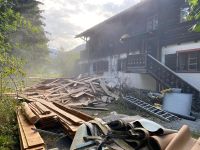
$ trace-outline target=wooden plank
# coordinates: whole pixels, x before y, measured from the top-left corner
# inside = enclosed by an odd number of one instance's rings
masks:
[[[82,85],[86,85],[86,83],[73,80],[69,79],[68,80],[69,82],[76,83]]]
[[[82,91],[81,92],[74,94],[69,95],[74,98],[77,98],[85,94],[87,92]]]
[[[50,114],[43,115],[39,115],[40,120],[51,118],[53,118],[57,116],[55,113],[51,112]]]
[[[39,146],[37,147],[25,149],[28,150],[45,150],[47,148],[44,146]]]
[[[99,79],[101,88],[102,88],[107,95],[112,97],[116,99],[116,101],[119,97],[115,94],[109,91],[105,85],[105,82],[103,80]]]
[[[51,110],[52,111],[56,113],[57,115],[58,113],[60,117],[61,116],[67,119],[71,122],[76,123],[74,124],[79,124],[84,123],[84,120],[81,119],[76,116],[73,115],[60,109],[53,104],[53,103],[45,101],[46,100],[41,99],[37,99],[37,101],[41,103]]]
[[[33,105],[31,104],[33,103],[30,103],[28,104],[30,108],[33,112],[33,113],[37,115],[41,115],[41,112]]]
[[[19,119],[18,112],[17,113],[17,117],[18,125],[19,129],[18,127],[20,139],[20,144],[21,150],[28,148],[28,144],[23,131],[21,123]]]
[[[83,81],[85,82],[89,82],[87,83],[92,82],[96,80],[101,79],[102,79],[102,77],[93,77],[95,78],[90,78],[90,79]]]
[[[55,80],[45,85],[47,86],[51,86],[55,83],[59,81],[61,79],[55,79]]]
[[[85,87],[80,87],[82,88],[74,89],[70,90],[69,93],[66,94],[59,97],[57,98],[60,99],[61,99],[76,93],[81,92],[86,89],[88,88]]]
[[[35,106],[40,110],[42,111],[42,115],[50,114],[51,112],[49,109],[40,103],[38,102],[34,102]]]
[[[54,90],[46,95],[45,96],[47,97],[52,94],[58,92],[58,91],[63,89],[73,84],[73,82],[71,82],[67,84],[61,86],[55,90]]]
[[[22,109],[23,111],[30,123],[34,124],[39,120],[38,116],[35,115],[29,107],[29,105],[25,102],[23,102],[22,105]]]
[[[29,123],[26,119],[21,110],[20,108],[17,112],[18,121],[19,121],[20,130],[21,130],[20,134],[22,137],[23,145],[24,149],[44,145],[44,142],[39,133],[32,130],[32,128],[35,128],[35,126]],[[27,143],[27,144],[26,146],[25,140]]]
[[[71,108],[67,106],[63,106],[62,104],[55,102],[53,103],[59,108],[76,116],[78,116],[82,119],[86,121],[89,121],[95,119],[89,115],[84,113]]]
[[[94,98],[95,96],[87,92],[84,94],[90,97]]]
[[[96,93],[96,90],[92,82],[89,82],[90,85],[92,90],[93,90],[94,93]]]

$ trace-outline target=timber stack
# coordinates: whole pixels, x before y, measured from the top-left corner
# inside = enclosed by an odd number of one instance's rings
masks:
[[[49,79],[42,82],[32,87],[25,89],[23,93],[18,96],[25,100],[20,107],[17,112],[17,116],[19,127],[19,132],[22,150],[31,149],[45,149],[45,145],[43,140],[40,135],[37,131],[37,127],[43,130],[50,128],[54,128],[56,124],[60,126],[64,130],[65,134],[72,138],[73,138],[79,126],[89,121],[95,119],[90,116],[79,111],[75,110],[75,108],[98,109],[103,110],[107,110],[104,108],[100,108],[99,106],[105,107],[107,102],[108,103],[112,101],[118,99],[118,96],[112,92],[106,85],[105,81],[98,77],[83,77],[80,75],[75,79],[63,78],[53,79]]]
[[[62,129],[64,129],[65,134],[73,138],[79,126],[84,123],[93,119],[92,117],[81,112],[75,110],[71,108],[65,106],[61,106],[58,104],[57,106],[50,102],[41,99],[37,101],[33,102],[31,102],[27,99],[26,100],[30,102],[24,102],[23,102],[21,107],[17,110],[17,118],[19,127],[19,131],[21,147],[22,150],[41,149],[39,150],[45,149],[45,145],[43,140],[40,135],[36,130],[36,124],[42,129],[51,128],[55,127],[55,125],[59,124]]]
[[[31,101],[38,101],[38,99],[41,99],[45,101],[52,102],[57,105],[60,104],[63,106],[68,106],[74,108],[82,108],[86,107],[88,109],[95,109],[96,106],[97,107],[105,107],[106,103],[110,103],[111,101],[116,100],[118,99],[118,95],[112,92],[111,91],[106,85],[105,81],[100,77],[83,77],[80,74],[77,78],[73,79],[65,78],[49,79],[42,82],[32,87],[25,89],[21,97],[28,99]]]

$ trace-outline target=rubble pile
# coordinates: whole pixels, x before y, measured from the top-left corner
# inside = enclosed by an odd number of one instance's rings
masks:
[[[64,106],[69,106],[75,108],[81,108],[85,106],[88,109],[96,109],[92,107],[105,107],[107,102],[108,103],[109,103],[114,100],[118,99],[118,95],[113,93],[106,85],[105,81],[99,77],[82,77],[80,74],[76,79],[62,78],[52,79],[46,80],[32,87],[25,89],[22,96],[28,98],[29,100],[36,101],[39,99],[42,99],[49,102],[58,103],[63,105]]]
[[[94,118],[77,110],[77,109],[81,108],[105,110],[105,106],[112,101],[118,99],[118,95],[113,92],[102,78],[98,77],[82,77],[81,75],[75,79],[63,78],[53,79],[49,79],[29,88],[25,89],[23,93],[19,95],[24,101],[17,110],[17,119],[19,128],[20,144],[22,150],[43,150],[47,149],[46,144],[40,133],[59,134],[55,132],[50,132],[49,129],[62,128],[62,136],[71,138],[73,142],[72,142],[70,150],[77,150],[84,149],[91,150],[95,149],[99,150],[106,149],[129,150],[139,149],[144,150],[158,149],[159,150],[174,150],[172,149],[181,150],[183,149],[188,150],[195,150],[199,149],[199,140],[192,138],[188,126],[184,126],[178,131],[167,129],[156,123],[138,116],[128,116],[108,121],[104,121],[99,118]]]
[[[150,120],[143,118],[139,116],[129,116],[120,119],[109,122],[104,122],[102,119],[96,118],[93,120],[81,125],[77,131],[72,144],[70,150],[95,150],[93,149],[100,150],[104,149],[117,150],[199,150],[200,148],[199,141],[200,143],[200,137],[199,140],[192,138],[188,125],[184,125],[179,131],[175,130],[168,129]]]

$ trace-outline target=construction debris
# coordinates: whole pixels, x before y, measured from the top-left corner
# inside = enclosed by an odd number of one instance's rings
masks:
[[[104,103],[109,103],[114,100],[118,100],[119,96],[111,91],[106,85],[106,84],[102,78],[98,77],[82,77],[80,74],[76,79],[62,78],[45,80],[45,81],[38,84],[32,87],[30,87],[24,90],[23,94],[20,96],[28,98],[31,101],[37,101],[37,99],[42,99],[46,101],[56,103],[54,102],[59,103],[65,106],[80,107],[88,106],[89,107],[98,107],[99,104],[100,106]],[[33,104],[37,107],[38,107],[37,104]]]
[[[19,108],[17,112],[17,118],[19,126],[19,131],[21,146],[21,150],[45,150],[46,148],[45,143],[40,135],[40,133],[51,135],[57,135],[61,137],[70,137],[73,141],[71,146],[71,150],[88,149],[115,149],[119,150],[148,149],[168,150],[173,149],[182,150],[183,146],[179,146],[180,138],[185,137],[184,146],[189,150],[193,148],[194,150],[199,149],[198,141],[191,137],[188,126],[184,126],[178,131],[167,129],[156,123],[138,116],[131,116],[106,122],[98,118],[94,118],[77,110],[78,109],[82,109],[106,111],[109,110],[105,106],[113,100],[119,99],[117,95],[107,87],[105,81],[98,77],[93,78],[89,77],[82,77],[81,75],[74,79],[65,79],[67,78],[51,79],[47,80],[32,87],[25,89],[24,93],[19,95],[19,97],[25,100]],[[133,97],[127,96],[125,99],[140,108],[144,109],[162,119],[167,121],[179,119],[179,118],[171,114],[158,109],[148,104]],[[63,129],[61,134],[59,133],[48,131],[48,129],[57,127],[57,125]],[[93,114],[98,116],[98,113]],[[117,112],[113,112],[114,115]]]
[[[44,142],[39,133],[38,133],[31,129],[33,128],[34,130],[36,127],[34,125],[27,121],[27,119],[23,114],[21,109],[18,109],[17,113],[17,117],[19,129],[20,139],[21,150],[45,150],[45,146]]]
[[[138,116],[129,117],[122,118],[111,122],[105,122],[98,118],[81,125],[77,131],[72,144],[70,150],[91,150],[95,149],[99,150],[104,149],[127,150],[133,150],[137,149],[144,150],[184,150],[182,149],[189,150],[200,150],[200,144],[199,146],[200,139],[198,140],[192,138],[189,127],[185,125],[178,131],[164,128],[164,127],[150,120],[145,119]]]
[[[93,118],[87,115],[77,111],[71,108],[57,104],[57,106],[55,105],[51,102],[46,101],[42,99],[37,99],[37,101],[29,103],[29,106],[32,106],[31,108],[39,118],[39,120],[38,121],[47,123],[46,122],[46,121],[50,122],[54,120],[56,118],[61,124],[64,128],[67,133],[72,136],[74,135],[77,129],[81,124],[85,122],[93,119]],[[46,112],[51,112],[48,114],[44,114],[44,115],[40,113],[39,109],[36,109],[36,107],[32,107],[35,105],[33,105],[34,103],[43,108],[43,110],[46,110]],[[27,101],[30,101],[28,100],[30,99],[26,98]]]
[[[51,102],[46,101],[42,99],[37,99],[37,101],[33,102],[33,101],[26,98],[27,102],[29,103],[23,102],[22,105],[22,109],[20,108],[17,112],[17,116],[19,127],[19,133],[21,141],[21,149],[25,150],[26,149],[31,149],[31,148],[40,150],[41,146],[44,150],[44,143],[39,134],[34,124],[39,124],[41,129],[42,128],[46,128],[51,127],[57,123],[61,124],[60,125],[64,130],[66,135],[70,136],[72,139],[75,134],[79,126],[84,123],[88,121],[93,120],[93,118],[85,114],[68,107],[58,104],[60,103],[54,103],[57,105],[55,105]]]

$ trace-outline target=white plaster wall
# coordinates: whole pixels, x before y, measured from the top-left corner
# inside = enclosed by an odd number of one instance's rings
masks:
[[[92,63],[95,62],[103,60],[108,60],[109,66],[109,71],[104,73],[104,75],[102,75],[110,81],[117,85],[122,84],[122,83],[127,85],[128,87],[142,89],[151,90],[155,91],[156,89],[156,82],[150,75],[146,74],[133,73],[129,73],[117,72],[117,63],[118,59],[128,58],[126,53],[122,53],[124,54],[116,55],[112,56],[98,59],[90,61],[92,62],[90,65],[90,74],[93,74]]]
[[[117,85],[122,84],[122,83],[127,85],[128,87],[133,88],[143,89],[155,91],[156,89],[156,82],[150,75],[146,74],[131,73],[115,72],[116,73],[112,72],[113,73],[109,72],[105,72],[103,76],[106,78],[107,78],[108,81],[113,82],[114,86],[115,84]]]
[[[197,49],[200,48],[200,41],[196,42],[192,42],[184,43],[177,45],[170,45],[162,48],[162,56],[161,61],[164,65],[165,63],[165,55],[170,54],[174,54],[178,51],[193,49]],[[200,90],[200,73],[177,73],[178,75],[189,83],[193,85],[195,87]]]
[[[174,54],[178,51],[185,50],[193,49],[197,49],[200,48],[200,41],[196,42],[192,42],[184,43],[178,45],[176,44],[177,45],[172,45],[166,46],[162,48],[162,54],[161,58],[162,56],[161,61],[163,63],[165,63],[165,55],[170,54]]]
[[[195,87],[200,90],[200,73],[176,73],[181,76],[180,77],[184,79],[189,83]]]

